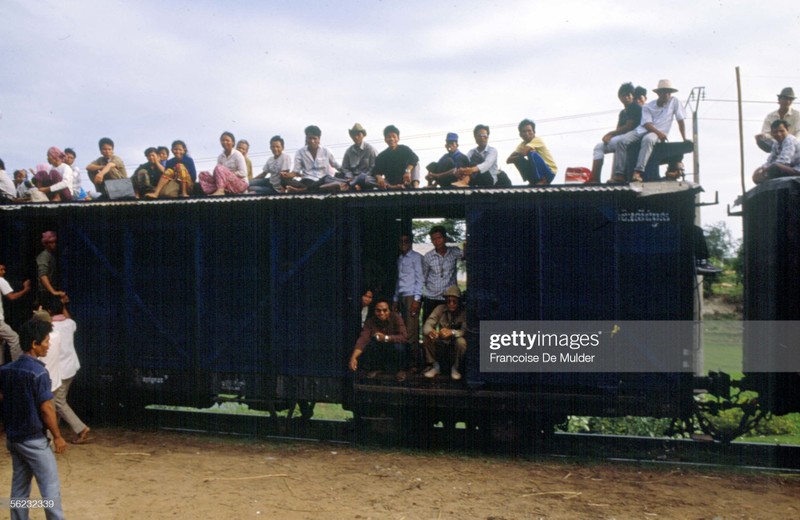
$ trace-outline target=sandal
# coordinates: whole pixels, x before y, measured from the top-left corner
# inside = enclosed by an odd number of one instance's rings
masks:
[[[89,435],[91,431],[90,427],[86,427],[83,431],[76,435],[75,439],[73,440],[73,444],[84,444],[90,441],[92,439]]]
[[[396,381],[399,382],[403,382],[407,379],[407,375],[405,371],[401,370],[396,373]]]
[[[633,172],[631,179],[631,182],[643,182],[643,180],[641,174],[638,172]]]
[[[608,180],[608,184],[619,184],[624,183],[626,182],[625,175],[615,174]]]

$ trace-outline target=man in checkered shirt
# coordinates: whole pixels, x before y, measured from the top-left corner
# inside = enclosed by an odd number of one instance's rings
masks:
[[[457,270],[457,262],[463,258],[463,252],[457,247],[446,245],[448,239],[444,226],[433,226],[429,233],[434,249],[423,256],[423,299],[422,320],[423,324],[427,318],[436,307],[445,303],[444,293],[447,288],[457,284],[456,278]]]

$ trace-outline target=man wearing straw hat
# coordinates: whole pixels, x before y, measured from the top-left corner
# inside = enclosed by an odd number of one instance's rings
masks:
[[[763,124],[761,133],[755,136],[756,144],[765,152],[770,153],[775,140],[772,136],[772,124],[778,120],[784,120],[789,125],[788,130],[791,135],[800,138],[800,112],[790,108],[795,98],[795,94],[792,87],[786,87],[777,95],[779,107],[778,110],[772,112],[767,115]]]
[[[374,170],[377,153],[376,149],[364,141],[367,133],[363,126],[356,122],[348,132],[354,143],[345,152],[340,171],[351,187],[358,190],[365,189],[373,189],[377,187],[377,181],[374,176]]]
[[[641,123],[635,131],[628,134],[617,143],[615,153],[623,155],[615,158],[615,170],[626,163],[627,149],[631,144],[641,141],[640,149],[631,180],[637,182],[642,181],[647,163],[652,155],[655,145],[660,142],[667,142],[673,119],[677,120],[682,140],[686,142],[685,125],[685,111],[677,98],[673,98],[672,94],[679,91],[672,86],[670,79],[661,79],[654,91],[659,97],[643,106]],[[615,175],[624,175],[624,171],[614,171]]]

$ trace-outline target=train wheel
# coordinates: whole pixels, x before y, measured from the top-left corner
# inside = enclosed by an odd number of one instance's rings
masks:
[[[728,443],[753,430],[761,420],[769,416],[769,413],[761,408],[756,398],[739,400],[736,396],[729,399],[712,398],[695,401],[695,409],[693,414],[694,422],[701,431],[717,442]]]

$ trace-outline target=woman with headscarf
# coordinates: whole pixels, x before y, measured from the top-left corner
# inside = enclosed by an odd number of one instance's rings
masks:
[[[54,146],[48,149],[47,154],[47,159],[52,168],[48,171],[44,165],[38,165],[36,173],[34,175],[34,182],[37,186],[40,192],[44,193],[52,201],[71,201],[74,181],[74,173],[70,166],[65,163],[66,154],[58,148]]]
[[[248,189],[246,161],[242,153],[234,149],[235,137],[231,132],[222,132],[220,141],[223,151],[219,156],[217,165],[212,173],[206,172],[200,172],[199,179],[203,191],[209,195],[240,194],[245,193]]]

